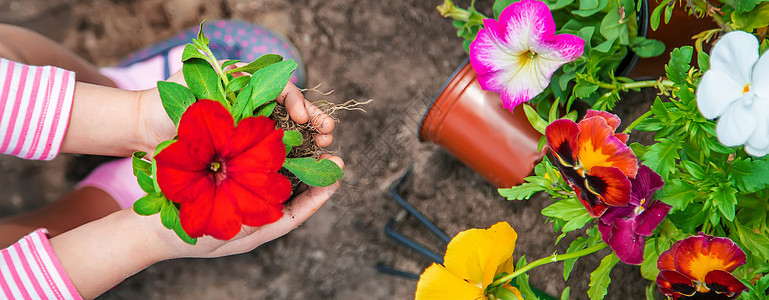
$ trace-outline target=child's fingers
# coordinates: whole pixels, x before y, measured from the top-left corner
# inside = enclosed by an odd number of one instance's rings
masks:
[[[289,82],[278,97],[276,98],[277,103],[285,106],[288,113],[292,120],[300,124],[307,123],[310,117],[306,105],[308,103],[301,92],[293,83]]]
[[[326,114],[321,110],[310,102],[305,100],[306,102],[305,106],[310,117],[309,120],[311,125],[315,127],[319,132],[321,134],[328,134],[332,132],[335,126],[335,120]]]
[[[318,134],[314,135],[315,142],[318,147],[326,147],[330,145],[333,141],[333,134],[328,133],[330,134]]]

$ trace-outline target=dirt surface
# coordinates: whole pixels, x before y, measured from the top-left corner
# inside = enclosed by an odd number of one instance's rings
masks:
[[[389,196],[389,187],[413,165],[413,176],[402,185],[401,194],[451,236],[464,229],[489,226],[500,221],[508,221],[520,235],[515,250],[516,259],[525,254],[529,261],[565,250],[567,243],[554,247],[556,235],[539,211],[553,201],[541,195],[527,201],[510,203],[499,196],[494,186],[437,146],[417,141],[417,131],[421,116],[442,84],[466,57],[451,25],[434,10],[439,1],[411,0],[377,1],[345,0],[134,0],[0,0],[0,21],[34,29],[100,66],[109,66],[133,51],[157,42],[207,19],[235,18],[251,21],[268,27],[288,37],[300,51],[308,70],[309,86],[322,84],[321,90],[336,90],[328,97],[308,91],[307,97],[312,100],[326,99],[340,104],[348,99],[375,100],[365,107],[368,112],[339,112],[334,143],[329,149],[345,159],[347,166],[340,190],[303,226],[284,237],[246,254],[216,259],[181,259],[157,264],[133,276],[101,297],[107,299],[412,299],[417,281],[377,273],[374,266],[379,263],[418,274],[431,262],[386,237],[383,230],[386,223],[402,210]],[[95,159],[61,155],[52,162],[32,162],[9,157],[0,157],[0,191],[0,217],[36,208],[70,190],[77,177],[93,166]],[[607,299],[639,299],[650,282],[642,280],[636,267],[619,264],[612,273],[612,281]],[[578,261],[570,280],[572,299],[586,299],[590,273],[608,250]],[[530,271],[532,285],[557,296],[565,286],[561,264],[553,264]],[[396,229],[442,253],[445,246],[410,217]],[[626,121],[639,114],[653,97],[653,93],[629,95],[619,111]],[[478,1],[478,7],[490,7],[490,1]]]

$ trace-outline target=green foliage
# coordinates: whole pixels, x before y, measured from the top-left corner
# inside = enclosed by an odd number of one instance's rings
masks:
[[[163,100],[162,103],[167,113],[176,126],[178,124],[181,116],[186,109],[196,101],[196,99],[192,92],[186,87],[180,84],[174,82],[158,81],[157,85],[160,96]]]
[[[286,60],[261,68],[254,72],[249,84],[251,88],[250,95],[247,101],[241,101],[241,99],[237,99],[232,110],[234,116],[237,121],[241,120],[247,117],[253,116],[255,110],[259,107],[276,98],[282,92],[289,80],[291,74],[298,66],[296,62],[292,60]]]
[[[301,145],[303,142],[303,138],[301,133],[297,131],[287,130],[285,131],[284,132],[283,139],[282,139],[284,144],[286,148],[286,153],[289,153],[292,147]]]
[[[198,58],[191,58],[183,63],[182,72],[187,83],[188,88],[197,99],[208,99],[215,100],[223,104],[229,109],[230,105],[225,101],[224,92],[221,88],[219,77],[216,72],[206,60]]]
[[[588,293],[589,299],[603,299],[607,292],[608,285],[611,282],[610,273],[613,268],[619,260],[619,259],[613,252],[602,259],[600,265],[591,273]]]
[[[303,157],[299,158],[286,158],[283,167],[284,167],[299,178],[303,182],[311,186],[320,187],[328,186],[338,181],[343,175],[341,168],[332,161],[325,159],[317,160],[311,157]]]

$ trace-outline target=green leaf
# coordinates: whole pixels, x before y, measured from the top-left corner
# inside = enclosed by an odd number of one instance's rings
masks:
[[[747,159],[738,158],[732,162],[729,174],[738,189],[748,192],[754,192],[767,186],[769,186],[769,160]]]
[[[524,273],[516,277],[516,283],[524,299],[539,299],[535,293],[530,286],[529,281],[529,275]],[[518,261],[515,269],[519,269],[523,267],[528,264],[524,254]]]
[[[282,140],[286,148],[286,153],[289,153],[292,147],[301,145],[303,142],[303,138],[301,133],[297,131],[287,130],[285,131],[284,132],[283,138]]]
[[[275,54],[266,54],[261,56],[254,61],[244,66],[230,70],[224,72],[228,74],[239,72],[245,72],[251,74],[263,68],[283,60],[282,56]]]
[[[607,288],[611,281],[610,272],[619,260],[613,252],[602,259],[600,265],[591,273],[588,294],[589,298],[593,300],[598,299],[603,299],[607,292]]]
[[[645,292],[646,300],[656,300],[655,296],[655,292],[658,290],[657,285],[653,280],[652,282],[645,290]]]
[[[138,176],[139,171],[148,175],[152,174],[152,167],[151,163],[142,159],[148,153],[140,151],[132,153],[132,167],[134,176]]]
[[[671,56],[669,63],[665,65],[666,74],[668,78],[675,83],[681,85],[685,84],[688,72],[690,68],[690,63],[692,58],[693,50],[692,46],[684,46],[684,47],[672,49]]]
[[[758,28],[767,26],[767,19],[769,19],[769,3],[763,3],[756,8],[749,11],[741,12],[736,11],[731,14],[731,18],[734,28],[740,30],[751,32],[755,29]],[[739,2],[753,2],[748,0],[742,0]]]
[[[576,0],[556,0],[555,3],[551,3],[554,1],[546,1],[546,3],[551,11],[554,11],[565,7],[573,3]]]
[[[548,124],[545,120],[543,120],[535,109],[529,105],[525,104],[522,104],[527,118],[530,123],[534,129],[543,134],[545,133],[545,129]]]
[[[586,215],[590,216],[587,211],[583,205],[574,197],[570,197],[562,200],[550,205],[542,210],[541,213],[546,216],[565,220],[569,220]]]
[[[492,7],[494,14],[495,18],[498,19],[501,13],[506,7],[515,2],[517,2],[517,0],[496,0],[493,5]]]
[[[338,181],[343,176],[343,172],[337,164],[327,159],[316,160],[315,158],[309,157],[304,157],[302,158],[286,158],[283,167],[284,167],[298,177],[303,183],[316,187],[321,187],[328,186]]]
[[[223,64],[222,62],[221,68],[223,69],[231,65],[233,65],[241,61],[239,60],[226,60]],[[226,72],[225,73],[226,75]]]
[[[534,193],[546,190],[541,186],[530,182],[526,182],[519,185],[508,188],[502,188],[498,189],[498,193],[503,197],[507,198],[507,200],[521,200],[530,198]]]
[[[727,184],[723,184],[716,187],[710,195],[710,197],[721,213],[730,222],[734,220],[735,212],[735,207],[737,204],[736,194],[737,192],[731,185]]]
[[[175,225],[178,221],[178,217],[179,213],[172,201],[166,199],[161,206],[160,212],[161,218],[161,222],[163,226],[169,229],[173,229]]]
[[[759,257],[765,258],[769,257],[769,239],[766,235],[758,234],[752,230],[748,227],[743,225],[738,222],[734,222],[740,244],[743,246],[742,249],[747,249],[755,255]]]
[[[570,287],[567,286],[563,291],[561,295],[561,300],[569,300],[570,298]]]
[[[228,94],[233,93],[242,89],[250,82],[250,76],[241,76],[235,78],[228,83],[225,93]]]
[[[580,6],[579,10],[572,11],[573,14],[583,17],[589,17],[602,10],[609,4],[609,0],[580,0]]]
[[[645,244],[645,248],[643,254],[643,260],[640,269],[641,274],[645,279],[654,281],[656,278],[659,271],[657,267],[657,261],[659,257],[659,253],[657,251],[657,238],[651,238],[646,240]]]
[[[163,106],[166,112],[177,127],[182,115],[191,104],[195,103],[196,99],[192,92],[186,87],[180,84],[174,82],[158,81],[157,83],[159,96],[160,95]]]
[[[291,74],[298,65],[294,60],[285,60],[265,67],[260,69],[253,74],[250,81],[251,93],[247,103],[243,103],[239,96],[232,111],[233,115],[237,116],[235,120],[241,120],[252,115],[255,109],[279,96],[287,84]]]
[[[218,101],[227,107],[229,111],[230,106],[224,98],[223,92],[221,89],[219,76],[210,64],[205,60],[197,58],[193,58],[183,63],[182,72],[189,88],[193,95],[198,99],[209,99]]]
[[[207,20],[203,20],[199,26],[199,31],[197,36],[197,40],[205,45],[207,45],[209,44],[209,40],[205,35],[203,29],[203,27],[205,23]]]
[[[260,116],[269,117],[273,112],[277,105],[277,102],[272,102],[265,105],[262,108],[261,107],[256,115],[256,116]]]
[[[579,237],[573,241],[568,248],[566,252],[568,254],[577,251],[583,250],[587,245],[587,238]],[[576,262],[579,257],[568,259],[564,261],[564,265],[563,272],[564,281],[567,281],[572,270]]]
[[[653,39],[649,39],[639,36],[637,36],[631,39],[630,46],[634,53],[640,57],[643,58],[655,57],[660,55],[664,52],[665,48],[665,44],[658,40]]]
[[[574,89],[574,93],[577,97],[581,98],[585,98],[591,96],[600,87],[596,84],[584,81],[578,81],[576,85],[575,83]]]
[[[678,151],[681,145],[678,141],[668,138],[664,138],[658,142],[648,147],[647,146],[647,151],[642,158],[643,163],[662,176],[664,179],[675,170],[675,161],[680,158]]]
[[[709,56],[706,52],[702,51],[697,52],[698,65],[699,69],[703,72],[708,71],[710,66],[709,63]]]
[[[612,4],[611,7],[604,18],[602,20],[600,26],[600,33],[608,40],[619,39],[621,45],[627,45],[630,43],[629,34],[628,22],[623,20],[620,15],[616,5]]]
[[[147,173],[141,172],[136,175],[137,177],[137,181],[139,185],[143,191],[149,194],[154,194],[158,192],[155,190],[154,181]]]
[[[682,210],[690,203],[694,200],[697,189],[696,187],[680,179],[674,179],[667,182],[660,191],[656,193],[656,198],[672,206],[675,211]]]
[[[166,201],[165,197],[158,195],[147,194],[133,203],[133,209],[138,215],[148,216],[156,214],[160,212],[162,204]]]
[[[203,54],[192,44],[186,44],[182,55],[182,61],[186,61],[192,58],[208,59],[207,58],[204,54]]]
[[[616,38],[611,38],[613,39],[609,39],[602,43],[597,46],[594,47],[590,50],[594,50],[603,53],[607,53],[611,50],[614,45],[614,42],[618,39]]]
[[[153,157],[156,157],[161,151],[169,146],[176,141],[174,140],[169,140],[167,141],[161,142],[161,143],[157,145]]]
[[[197,241],[197,238],[192,238],[185,232],[180,223],[180,221],[177,217],[177,220],[174,226],[173,225],[173,230],[177,235],[181,239],[188,244],[193,245],[195,245]]]

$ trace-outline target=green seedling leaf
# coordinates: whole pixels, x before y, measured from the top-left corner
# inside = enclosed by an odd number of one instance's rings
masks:
[[[173,122],[177,127],[182,114],[186,111],[186,109],[196,101],[196,99],[192,92],[186,87],[180,84],[174,82],[158,81],[158,90],[164,109]]]
[[[606,294],[609,283],[611,282],[610,273],[612,269],[619,261],[618,257],[613,252],[602,259],[600,265],[591,273],[588,294],[590,300],[603,299]]]
[[[327,159],[317,160],[311,157],[305,157],[301,158],[287,158],[282,166],[298,177],[303,183],[316,187],[323,187],[328,186],[338,181],[343,176],[343,172],[340,167],[333,162]]]
[[[148,175],[152,174],[152,168],[151,163],[142,159],[148,153],[140,151],[138,151],[133,153],[132,158],[132,167],[134,176],[138,176],[139,171]]]
[[[571,253],[577,251],[583,250],[587,245],[587,239],[579,237],[573,241],[567,249],[566,253]],[[564,261],[564,265],[563,272],[564,281],[567,281],[574,266],[576,262],[579,257],[568,259]]]
[[[734,220],[735,212],[735,206],[737,205],[737,201],[736,196],[737,190],[730,185],[726,184],[722,184],[714,189],[712,193],[710,193],[710,197],[718,208],[718,209],[725,218],[730,221],[730,222]]]
[[[234,79],[230,81],[226,88],[225,94],[229,94],[234,93],[234,92],[239,91],[245,87],[250,81],[250,76],[243,76],[235,78]]]
[[[545,120],[543,120],[535,109],[529,105],[523,104],[524,111],[528,120],[531,123],[532,127],[542,134],[545,134],[545,129],[548,124]]]
[[[225,100],[223,92],[221,89],[220,80],[216,72],[210,64],[205,60],[197,58],[193,58],[183,63],[182,72],[189,89],[197,99],[209,99],[218,101],[223,104],[226,108],[230,109],[229,103]]]
[[[260,109],[256,115],[256,116],[260,116],[269,117],[273,112],[277,105],[277,102],[272,102],[265,105]]]
[[[236,98],[236,100],[232,109],[232,113],[234,117],[237,122],[247,117],[252,116],[244,106],[247,106],[252,93],[253,86],[249,85],[242,89]],[[241,116],[241,112],[247,113]]]
[[[688,72],[690,68],[690,64],[693,52],[693,47],[689,46],[684,46],[684,47],[673,49],[669,63],[665,65],[666,74],[669,79],[674,82],[681,85],[685,84]]]
[[[195,245],[197,241],[197,238],[191,238],[182,227],[180,223],[180,219],[179,218],[175,219],[177,220],[174,226],[173,225],[173,230],[180,238],[181,239],[188,244],[193,245]]]
[[[562,291],[561,298],[559,299],[564,300],[569,300],[570,298],[570,287],[567,287]]]
[[[161,218],[161,222],[163,226],[169,229],[173,229],[176,223],[179,222],[178,217],[179,213],[172,201],[166,199],[162,204],[160,212]]]
[[[233,65],[241,61],[239,60],[228,60],[223,63],[222,62],[221,68],[223,69],[231,65]]]
[[[205,35],[203,29],[203,27],[205,23],[207,20],[203,20],[200,25],[198,34],[197,39],[199,42],[207,46],[209,44],[209,40]]]
[[[148,216],[160,213],[162,204],[167,200],[163,196],[148,194],[143,197],[137,200],[133,205],[133,209],[138,215]]]
[[[664,52],[665,48],[664,43],[658,40],[652,39],[648,39],[644,37],[637,36],[631,39],[631,43],[630,46],[634,53],[640,57],[643,58],[655,57],[660,55]]]
[[[697,57],[698,65],[699,69],[703,72],[707,71],[710,67],[709,60],[709,56],[706,52],[702,51],[701,51],[697,53]],[[768,40],[763,40],[766,41]]]
[[[143,191],[149,194],[153,194],[157,193],[157,190],[155,189],[154,180],[147,174],[143,172],[139,172],[136,176],[137,176],[137,180],[139,185]]]
[[[284,130],[283,142],[286,148],[286,153],[289,153],[292,147],[301,145],[303,142],[303,138],[301,133],[297,131],[287,130],[285,132]]]
[[[282,56],[275,54],[265,54],[258,58],[254,61],[244,66],[230,70],[224,72],[228,74],[239,72],[245,72],[251,74],[263,68],[283,60]]]
[[[192,58],[194,58],[207,59],[205,55],[200,52],[193,44],[186,44],[184,50],[182,54],[182,61],[186,61]]]
[[[253,115],[255,109],[278,97],[287,84],[291,74],[298,65],[292,60],[286,60],[267,66],[256,71],[251,78],[249,86],[250,88],[250,97],[246,99],[239,96],[236,100],[232,112],[236,119],[240,120]]]

